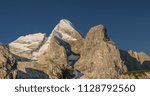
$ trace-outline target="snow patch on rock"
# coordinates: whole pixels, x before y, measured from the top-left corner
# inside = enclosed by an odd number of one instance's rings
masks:
[[[53,32],[56,33],[57,37],[59,37],[59,38],[64,40],[67,41],[76,41],[77,39],[72,37],[72,36],[67,33],[69,31],[70,33],[71,31],[73,35],[74,31],[76,31],[77,32],[70,21],[65,19],[62,19],[59,23],[59,25],[58,23],[52,32],[53,34]]]
[[[45,41],[43,45],[44,46],[41,46],[39,50],[37,52],[33,52],[32,56],[33,54],[33,57],[32,59],[34,60],[37,60],[40,55],[44,54],[47,50],[50,44],[50,42],[52,35],[50,35]]]
[[[75,30],[75,29],[73,25],[70,21],[66,19],[62,19],[61,21],[60,19],[59,25],[58,23],[54,29],[55,30],[60,29],[58,28],[63,29],[64,29],[72,31]]]
[[[66,41],[71,41],[69,40],[73,41],[76,41],[77,39],[72,37],[66,33],[59,31],[54,30],[56,31],[56,35],[57,37]]]
[[[40,41],[42,41],[45,36],[46,35],[41,33],[37,33],[35,34],[31,34],[24,36],[19,37],[15,42],[24,43],[32,43]]]
[[[78,55],[70,54],[72,55],[68,56],[68,60],[71,61],[69,60],[74,61],[75,61],[79,59],[81,57]]]

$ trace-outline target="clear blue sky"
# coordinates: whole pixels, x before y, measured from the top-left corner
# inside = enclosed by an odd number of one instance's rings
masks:
[[[81,33],[86,34],[92,26],[99,24],[102,24],[106,26],[108,32],[110,37],[115,41],[118,47],[125,50],[132,49],[138,51],[143,51],[149,54],[150,54],[150,0],[0,0],[0,42],[4,43],[5,44],[14,40],[20,36],[32,33],[41,32],[46,33],[49,35],[52,30],[57,23],[58,23],[60,19],[65,18],[69,20],[79,29]]]

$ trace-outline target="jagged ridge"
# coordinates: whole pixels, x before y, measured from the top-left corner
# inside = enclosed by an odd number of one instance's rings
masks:
[[[130,71],[143,70],[150,70],[150,57],[147,55],[143,53],[138,53],[133,51],[129,51],[129,52],[118,49],[115,44],[107,34],[106,29],[103,25],[100,25],[92,27],[85,38],[83,38],[83,37],[80,33],[73,25],[69,20],[63,19],[56,25],[56,26],[48,37],[45,34],[41,33],[31,34],[26,36],[22,36],[9,44],[9,48],[10,52],[14,54],[16,58],[22,58],[25,60],[19,59],[22,61],[18,61],[18,67],[17,78],[58,78],[94,78],[92,79],[101,78],[130,78],[130,76],[125,77],[127,76],[121,75]],[[141,77],[144,78],[150,78],[149,75],[145,75],[147,76]]]

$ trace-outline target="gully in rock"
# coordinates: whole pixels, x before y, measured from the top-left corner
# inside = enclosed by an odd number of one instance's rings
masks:
[[[75,79],[80,77],[82,75],[80,71],[76,69],[74,69],[74,65],[80,57],[80,54],[78,54],[74,53],[71,49],[71,46],[68,44],[70,43],[68,43],[61,38],[57,35],[55,35],[55,38],[60,45],[64,47],[67,55],[68,65],[68,69],[64,70],[64,78],[75,78]]]

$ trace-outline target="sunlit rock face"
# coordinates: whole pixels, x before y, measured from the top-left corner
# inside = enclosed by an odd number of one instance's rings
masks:
[[[120,54],[118,49],[115,45],[113,41],[108,37],[104,27],[103,25],[97,25],[99,26],[92,27],[90,31],[88,33],[85,40],[84,45],[82,48],[81,54],[81,58],[79,60],[75,65],[75,67],[81,71],[84,75],[83,74],[83,78],[93,78],[91,79],[98,78],[115,78],[121,73],[125,70],[123,67],[124,66],[120,57]]]

